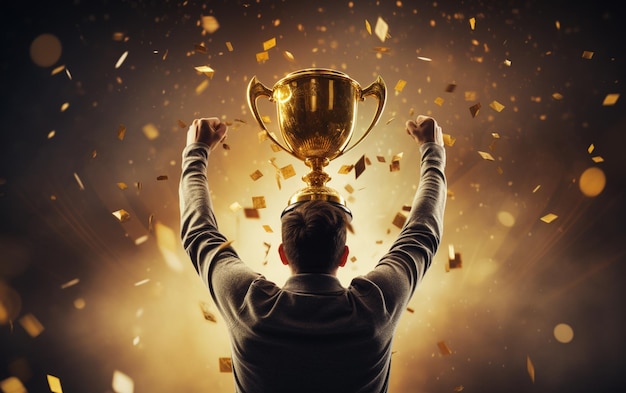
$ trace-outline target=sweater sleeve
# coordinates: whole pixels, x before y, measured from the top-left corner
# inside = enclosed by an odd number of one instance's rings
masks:
[[[259,274],[255,273],[241,261],[225,236],[219,231],[210,196],[207,174],[207,165],[210,152],[209,146],[203,143],[195,143],[189,145],[183,150],[181,178],[179,188],[181,235],[183,246],[190,258],[196,270],[209,290],[218,307],[223,311],[236,312],[242,302],[248,286]]]
[[[436,143],[425,143],[420,148],[421,155],[420,178],[418,187],[414,197],[409,215],[401,231],[389,250],[381,259],[375,268],[365,276],[366,280],[373,282],[382,292],[386,305],[387,311],[391,313],[398,313],[403,310],[414,292],[416,287],[430,266],[439,246],[443,231],[443,220],[446,201],[445,149]]]

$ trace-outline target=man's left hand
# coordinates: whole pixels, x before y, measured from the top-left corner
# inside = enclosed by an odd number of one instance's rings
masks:
[[[187,138],[187,145],[197,142],[206,143],[212,151],[217,146],[225,139],[228,129],[229,128],[216,117],[212,117],[210,118],[205,118],[195,119],[188,129]]]

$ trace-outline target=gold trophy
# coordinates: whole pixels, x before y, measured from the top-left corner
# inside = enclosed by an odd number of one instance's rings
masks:
[[[386,85],[380,76],[371,84],[364,89],[356,81],[345,74],[336,70],[320,68],[308,68],[290,73],[276,83],[271,91],[253,76],[248,86],[248,103],[258,123],[272,141],[285,151],[304,162],[311,170],[301,179],[308,185],[294,194],[289,200],[288,208],[300,202],[311,200],[325,200],[339,204],[349,213],[344,198],[335,190],[325,185],[331,178],[323,169],[332,160],[351,150],[366,137],[378,121],[382,113],[386,99]],[[364,100],[368,96],[374,96],[378,101],[377,109],[369,127],[355,143],[347,147],[353,135],[357,112],[357,103]],[[278,125],[284,145],[267,128],[257,108],[257,99],[263,96],[267,97],[277,105]]]

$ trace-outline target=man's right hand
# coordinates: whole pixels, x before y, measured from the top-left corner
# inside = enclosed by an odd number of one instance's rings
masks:
[[[434,142],[442,146],[444,146],[442,130],[434,118],[427,116],[419,115],[415,121],[411,120],[406,122],[406,132],[415,139],[420,146],[428,142]]]
[[[225,139],[228,128],[225,123],[222,123],[216,116],[211,118],[207,118],[195,119],[188,129],[187,138],[187,145],[197,142],[206,143],[212,150],[221,142]]]

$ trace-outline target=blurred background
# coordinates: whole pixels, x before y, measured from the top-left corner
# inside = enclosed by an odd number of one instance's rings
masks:
[[[210,157],[209,180],[219,225],[245,262],[281,285],[289,274],[278,258],[280,215],[290,195],[303,186],[304,164],[262,138],[247,103],[246,87],[253,75],[270,88],[289,72],[309,67],[326,67],[344,72],[365,87],[381,75],[389,93],[382,118],[362,143],[327,166],[332,185],[346,197],[354,215],[350,263],[339,273],[343,284],[372,268],[394,240],[419,180],[419,155],[403,124],[420,113],[434,116],[449,136],[447,151],[448,200],[442,246],[400,323],[395,340],[391,380],[391,392],[604,392],[622,390],[624,363],[624,216],[626,118],[621,90],[626,69],[623,18],[614,2],[476,1],[234,1],[65,0],[52,2],[2,2],[1,70],[3,97],[0,148],[0,385],[3,392],[233,392],[226,358],[230,357],[227,329],[179,243],[178,183],[186,130],[195,117],[217,116],[231,125],[226,144]],[[373,98],[359,103],[354,142],[369,125],[377,103]],[[258,102],[269,129],[277,134],[274,104],[262,98]],[[362,175],[340,170],[364,157],[368,162]],[[263,197],[266,207],[254,209],[253,197]]]

